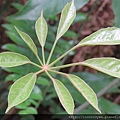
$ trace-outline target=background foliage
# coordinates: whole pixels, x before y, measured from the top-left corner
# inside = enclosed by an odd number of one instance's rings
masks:
[[[12,42],[3,45],[2,48],[3,50],[7,50],[15,52],[20,53],[27,56],[32,60],[36,62],[34,58],[34,56],[20,37],[14,28],[14,25],[18,27],[21,30],[27,33],[33,38],[35,43],[39,45],[34,31],[34,26],[35,22],[39,16],[42,8],[44,10],[44,14],[49,26],[49,31],[45,48],[46,57],[48,57],[50,49],[51,49],[55,36],[59,18],[59,15],[57,15],[62,9],[66,3],[71,0],[65,0],[59,4],[54,0],[48,4],[49,1],[47,0],[42,1],[42,0],[35,1],[29,0],[24,6],[18,3],[11,4],[19,11],[17,13],[7,17],[7,23],[2,25],[6,30],[6,33],[8,36],[12,41]],[[27,113],[30,114],[34,114],[41,113],[42,108],[44,110],[43,113],[63,113],[63,108],[59,105],[58,104],[57,96],[51,83],[47,80],[49,78],[43,74],[42,76],[38,78],[37,83],[34,88],[31,95],[28,100],[21,104],[16,107],[19,109],[19,114],[23,114]],[[6,86],[10,86],[12,82],[16,80],[27,73],[37,71],[36,67],[29,65],[25,65],[23,66],[11,68],[4,68],[4,71],[8,71],[7,76],[5,75],[1,75],[0,78],[0,83],[1,85],[0,90],[2,91],[4,90]],[[73,73],[79,76],[87,82],[94,90],[97,93],[110,84],[115,78],[105,75],[101,73],[94,74],[85,72],[77,72]],[[61,40],[59,40],[56,48],[55,49],[55,53],[53,59],[53,60],[60,55],[73,46],[76,42],[76,41],[72,39],[78,39],[78,35],[75,31],[69,30],[64,36]],[[120,114],[120,106],[114,103],[107,99],[106,100],[106,96],[102,96],[99,100],[99,108],[101,109],[102,113],[114,114],[115,113]],[[85,101],[85,100],[75,89],[68,81],[64,78],[62,82],[67,85],[67,87],[70,91],[75,101],[76,106],[77,108],[80,103],[82,105]],[[120,28],[119,23],[119,4],[118,0],[114,1],[112,1],[114,13],[115,13],[115,25]],[[106,92],[107,95],[116,93],[114,94],[116,95],[120,94],[120,90],[119,89],[120,83],[119,83]],[[87,18],[85,13],[82,13],[78,12],[75,20],[73,24],[73,25],[81,21],[85,21]],[[88,1],[89,0],[76,0],[75,2],[77,9],[78,10],[84,6]],[[78,113],[83,114],[89,113],[93,114],[97,112],[90,106],[89,106]],[[2,101],[7,100],[7,97],[8,91],[3,91],[0,97],[0,103],[1,105]],[[63,64],[64,64],[68,57],[67,55],[66,59],[64,59],[58,63],[58,65]],[[1,113],[4,113],[6,107],[2,107],[0,110]],[[72,51],[69,55],[69,57],[74,55],[76,53]],[[39,54],[40,55],[41,55],[41,51],[39,47],[38,46]],[[58,76],[55,77],[60,79],[61,76],[57,75]],[[66,41],[65,38],[70,39],[69,41]],[[1,74],[3,73],[2,69],[1,71],[0,69]],[[52,20],[52,25],[51,23]]]

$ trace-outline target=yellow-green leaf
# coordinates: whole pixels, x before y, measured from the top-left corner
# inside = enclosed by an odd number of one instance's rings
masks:
[[[56,38],[57,40],[68,30],[76,15],[76,9],[74,5],[74,0],[71,1],[73,2],[67,3],[67,4],[62,11],[60,20],[57,32],[57,37]]]
[[[25,64],[30,63],[30,60],[25,56],[17,53],[11,52],[3,52],[1,53],[0,54],[0,67],[12,67],[19,66]]]
[[[115,77],[116,77],[120,78],[120,60],[115,58],[109,58],[111,57],[106,58],[102,57],[104,58],[95,58],[89,59],[81,63],[82,65],[90,67],[102,72],[112,76]]]
[[[25,76],[24,76],[16,81],[11,87],[10,90],[8,97],[8,107],[6,111],[6,113],[13,107],[18,105],[19,104],[25,101],[30,95],[30,93],[31,93],[36,81],[36,74],[34,73],[30,73],[28,74]]]
[[[54,79],[53,82],[56,92],[62,105],[68,114],[73,114],[74,110],[74,101],[73,101],[72,97],[67,89],[63,84],[64,83],[62,83],[58,80]]]
[[[82,40],[82,41],[78,43],[78,44],[82,46],[91,45],[116,45],[120,44],[120,28],[113,27],[109,27],[107,28],[103,28],[99,30],[96,32],[95,32]]]
[[[37,21],[36,20],[35,28],[38,39],[42,47],[43,45],[44,47],[46,40],[48,29],[48,27],[46,21],[43,16],[43,12],[41,12],[41,15]]]
[[[68,74],[67,77],[74,86],[85,98],[95,109],[101,113],[101,112],[98,107],[98,101],[96,95],[92,89],[91,90],[90,86],[87,85],[82,79],[77,76],[70,74]]]
[[[21,37],[27,45],[32,51],[36,56],[37,54],[37,49],[33,41],[29,35],[21,31],[16,27],[15,28]]]

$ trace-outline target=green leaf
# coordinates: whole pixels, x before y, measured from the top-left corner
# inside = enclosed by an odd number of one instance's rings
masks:
[[[120,78],[120,60],[115,58],[111,58],[107,57],[109,58],[97,58],[89,59],[81,63],[81,64],[95,69],[102,72],[112,76],[115,77],[116,77]]]
[[[118,0],[112,0],[112,6],[114,14],[115,19],[114,17],[115,21],[114,19],[115,25],[116,26],[120,28],[120,14],[119,16],[120,12],[119,14],[120,10],[120,1]]]
[[[31,105],[31,103],[29,99],[16,106],[16,108],[21,109],[25,109]]]
[[[37,20],[40,14],[41,10],[45,11],[44,12],[45,18],[50,18],[56,15],[61,12],[63,8],[67,3],[71,1],[72,0],[38,0],[32,1],[34,0],[29,0],[19,12],[15,14],[10,16],[11,17],[7,17],[7,19],[11,20],[13,22],[12,20],[28,20],[33,21]],[[89,0],[75,0],[75,5],[77,10],[78,10],[84,6],[85,4],[89,2]]]
[[[80,78],[77,76],[71,74],[70,73],[67,77],[74,86],[85,98],[95,109],[101,113],[101,112],[98,107],[98,103],[96,95],[92,89]]]
[[[77,35],[74,31],[68,30],[64,35],[64,36],[69,38],[72,39],[77,39]]]
[[[15,28],[21,37],[28,46],[36,56],[37,54],[37,49],[33,41],[30,36],[23,32],[19,30],[18,29],[16,26]]]
[[[41,91],[39,87],[36,85],[35,85],[33,90],[29,98],[33,99],[31,100],[35,100],[42,101],[43,100],[43,96]]]
[[[74,110],[74,102],[71,95],[70,94],[66,87],[58,80],[54,79],[53,82],[56,92],[62,105],[67,112],[69,114],[73,114]]]
[[[80,42],[78,43],[80,46],[91,45],[116,45],[120,44],[120,28],[112,27],[107,27],[109,28],[104,28],[99,30],[96,32],[95,32],[89,36],[85,38]]]
[[[31,104],[35,106],[36,107],[37,107],[39,103],[35,100],[32,99],[28,100],[32,103]]]
[[[57,40],[68,30],[76,15],[76,10],[74,5],[74,1],[71,1],[73,2],[67,3],[67,4],[62,11],[60,20],[57,32],[57,37],[56,38]]]
[[[49,80],[44,77],[38,77],[37,81],[35,82],[38,84],[47,86],[50,85],[50,82],[48,81]]]
[[[30,61],[27,57],[17,53],[11,52],[3,52],[1,53],[0,54],[0,67],[13,67],[22,65],[28,63],[30,63]]]
[[[115,80],[115,78],[106,74],[104,74],[100,72],[96,73],[97,74],[85,72],[79,72],[77,73],[73,73],[82,79],[84,79],[84,81],[90,85],[96,93],[97,93],[109,84],[111,83],[111,81]],[[113,89],[111,89],[107,92],[110,92],[110,90],[113,94]],[[117,88],[116,84],[114,87],[115,88]]]
[[[26,45],[24,41],[20,38],[20,36],[11,30],[12,31],[6,31],[7,36],[15,43],[21,46],[25,46],[26,48]]]
[[[77,22],[85,21],[87,17],[87,14],[86,13],[78,12],[76,15],[76,16],[72,24],[79,23]]]
[[[47,35],[48,29],[46,21],[43,16],[43,12],[42,10],[41,15],[37,21],[36,20],[35,28],[38,39],[42,47],[43,46],[45,45]]]
[[[101,104],[99,104],[101,108],[102,113],[105,114],[120,114],[120,105],[116,104],[117,103],[111,102],[111,101],[106,99],[103,97],[102,96],[99,100],[99,103]]]
[[[36,109],[32,107],[28,107],[24,110],[22,110],[18,113],[21,114],[37,114],[38,113]]]
[[[23,5],[16,2],[13,2],[11,5],[18,10],[21,10],[24,6]]]
[[[34,93],[32,92],[30,96],[31,99],[41,101],[43,100],[43,97],[41,93],[40,94]]]
[[[19,74],[11,74],[7,75],[7,77],[5,79],[6,82],[11,81],[16,81],[16,79],[18,79],[22,76]]]
[[[26,51],[28,56],[29,53],[28,52],[26,49],[27,48],[24,48],[15,44],[9,43],[8,43],[4,45],[3,44],[2,49],[12,52],[18,53],[26,56],[24,53],[26,53]],[[30,52],[31,52],[31,51],[30,50]]]
[[[31,94],[33,88],[35,84],[36,78],[36,74],[34,73],[30,73],[28,74],[25,76],[24,76],[16,81],[11,87],[10,90],[8,97],[8,107],[6,111],[6,114],[12,107],[16,106],[21,103],[25,101],[30,95],[30,92]]]

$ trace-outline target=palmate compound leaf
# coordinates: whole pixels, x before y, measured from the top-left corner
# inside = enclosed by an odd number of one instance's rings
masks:
[[[35,28],[36,32],[39,42],[41,45],[42,46],[44,46],[46,41],[47,34],[48,30],[48,27],[46,22],[43,16],[43,12],[42,10],[41,15],[37,21],[36,20]]]
[[[15,28],[21,37],[28,46],[36,56],[38,52],[37,53],[37,49],[33,41],[29,35],[21,31],[16,27]]]
[[[63,84],[64,83],[62,83],[58,80],[54,79],[53,82],[54,86],[60,101],[62,105],[68,114],[73,114],[74,110],[74,103],[73,99],[71,95],[67,89]]]
[[[30,93],[31,93],[36,81],[36,74],[34,73],[30,73],[26,75],[19,79],[11,86],[10,91],[8,97],[8,107],[6,111],[6,114],[12,107],[16,106],[21,103],[25,101],[30,95]]]
[[[82,79],[77,76],[70,74],[68,74],[67,77],[74,86],[85,98],[95,109],[101,113],[101,112],[98,107],[98,103],[96,95],[94,92]]]
[[[115,77],[120,78],[120,60],[115,58],[109,58],[111,57],[103,58],[105,57],[101,58],[95,58],[89,59],[85,61],[84,61],[81,63],[82,65],[90,67],[102,72],[112,76]]]
[[[57,33],[56,39],[58,40],[68,29],[73,21],[76,15],[76,9],[74,5],[74,0],[71,1],[73,2],[67,3],[67,4],[62,11],[60,20],[58,28]]]
[[[93,45],[115,45],[120,44],[120,28],[113,27],[109,27],[107,28],[103,28],[99,30],[96,32],[95,32],[89,36],[85,38],[80,42],[78,43],[80,46]]]
[[[25,56],[17,53],[11,52],[3,52],[1,53],[0,54],[0,67],[13,67],[18,66],[32,62]]]

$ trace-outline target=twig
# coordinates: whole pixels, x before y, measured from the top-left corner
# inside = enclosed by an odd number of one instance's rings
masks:
[[[98,9],[93,17],[93,22],[95,20],[98,15],[101,10],[102,12],[102,10],[109,1],[110,0],[105,0]]]
[[[117,104],[119,104],[120,100],[120,94],[115,100],[114,102]]]
[[[101,90],[101,91],[97,93],[97,97],[100,97],[106,93],[107,91],[118,83],[120,82],[120,79],[116,79],[107,86]],[[75,109],[74,114],[77,114],[78,113],[90,105],[88,102],[86,102],[80,106],[79,107]]]

